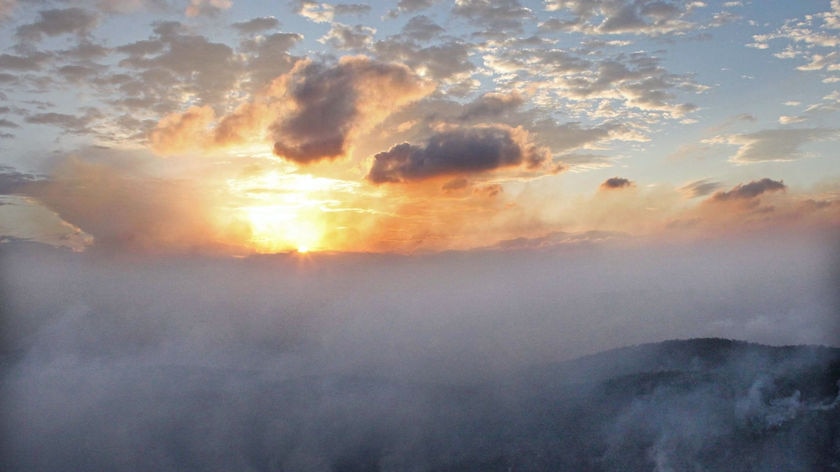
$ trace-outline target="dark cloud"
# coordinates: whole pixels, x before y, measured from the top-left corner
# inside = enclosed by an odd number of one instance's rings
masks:
[[[441,186],[441,190],[447,192],[451,192],[464,189],[470,186],[470,182],[468,179],[462,177],[453,179],[445,183]]]
[[[39,41],[45,36],[57,36],[63,34],[75,34],[84,35],[91,31],[97,24],[98,20],[98,16],[94,13],[80,8],[69,8],[65,9],[60,9],[44,10],[39,13],[40,19],[33,23],[20,26],[15,35],[22,41]]]
[[[10,120],[6,119],[0,118],[0,127],[3,128],[20,128],[20,125]]]
[[[625,178],[617,177],[613,177],[606,180],[600,184],[600,189],[607,190],[613,190],[627,188],[634,186],[635,184],[631,181]]]
[[[417,15],[419,16],[412,17],[405,25],[402,30],[402,36],[419,41],[428,41],[445,32],[445,29],[440,26],[428,17],[424,15]]]
[[[684,185],[681,189],[691,198],[708,195],[717,189],[722,185],[718,182],[712,181],[708,179],[701,179]]]
[[[272,125],[271,130],[275,140],[274,151],[277,155],[299,163],[306,163],[338,157],[344,153],[346,142],[351,132],[361,126],[369,119],[381,119],[373,115],[391,113],[396,104],[420,93],[422,83],[408,68],[398,65],[382,63],[359,57],[346,59],[333,66],[313,62],[303,63],[290,74],[285,91],[287,98],[294,103],[295,111]]]
[[[250,20],[241,22],[233,23],[232,27],[241,33],[246,34],[254,34],[263,31],[277,28],[280,24],[279,20],[273,17],[262,17],[258,18],[254,18]]]
[[[376,154],[374,163],[367,177],[373,183],[399,182],[426,179],[439,176],[478,173],[523,164],[533,167],[545,162],[549,157],[545,152],[525,142],[514,129],[499,127],[483,127],[462,129],[437,133],[430,138],[424,146],[418,146],[405,143],[395,146],[388,151]]]
[[[712,199],[716,201],[741,200],[746,200],[755,198],[766,192],[773,192],[786,190],[787,186],[781,181],[775,181],[768,178],[764,178],[757,181],[752,181],[746,184],[740,184],[728,191],[721,191],[714,194]]]
[[[11,166],[0,165],[0,195],[6,195],[19,193],[22,190],[29,184],[41,180],[38,176],[31,174],[19,172]]]

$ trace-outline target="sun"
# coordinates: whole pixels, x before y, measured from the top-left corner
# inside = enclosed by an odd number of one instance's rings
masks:
[[[258,253],[273,253],[294,251],[301,254],[320,251],[336,250],[341,243],[341,233],[347,229],[345,216],[351,212],[355,215],[361,210],[357,205],[349,203],[358,200],[359,183],[334,177],[322,177],[304,173],[295,168],[280,168],[227,180],[228,189],[239,204],[233,207],[235,221],[243,223],[249,230],[240,234],[247,235],[240,243]]]
[[[325,225],[321,216],[315,212],[282,204],[245,207],[244,210],[251,229],[251,244],[258,252],[269,253],[293,250],[301,254],[317,250],[323,247],[324,241]]]

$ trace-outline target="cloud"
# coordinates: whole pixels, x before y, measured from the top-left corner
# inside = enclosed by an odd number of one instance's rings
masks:
[[[255,34],[266,30],[275,29],[280,26],[280,21],[273,17],[259,17],[261,18],[256,18],[246,21],[234,23],[231,26],[242,34]]]
[[[775,181],[768,178],[764,178],[757,181],[752,181],[746,184],[740,184],[728,191],[724,191],[716,192],[711,198],[716,201],[741,200],[746,200],[753,199],[767,192],[773,192],[786,190],[787,186],[781,181]]]
[[[403,105],[423,97],[431,91],[431,84],[426,83],[404,66],[373,61],[364,57],[344,57],[335,65],[330,66],[309,61],[301,61],[280,83],[281,95],[287,97],[292,110],[288,115],[280,117],[270,128],[275,141],[274,150],[278,156],[300,163],[307,163],[339,157],[345,153],[348,140],[357,132],[379,122]]]
[[[79,8],[68,8],[66,9],[58,9],[44,10],[39,12],[40,19],[36,22],[20,26],[17,30],[16,35],[19,40],[25,42],[38,42],[45,36],[56,36],[64,34],[76,34],[82,36],[87,34],[98,24],[98,17],[95,13]]]
[[[370,46],[373,42],[373,38],[376,32],[374,28],[362,25],[349,26],[339,23],[333,23],[331,28],[319,41],[323,43],[328,43],[339,50],[356,50],[363,49]]]
[[[456,0],[452,13],[457,16],[461,16],[466,18],[475,25],[484,28],[483,35],[503,35],[521,31],[523,21],[534,17],[530,9],[522,6],[518,0],[489,1],[485,0]]]
[[[11,17],[18,5],[17,0],[0,0],[0,22],[4,21],[10,17]]]
[[[374,162],[367,177],[373,183],[393,183],[427,179],[435,177],[486,172],[501,168],[523,165],[530,168],[537,167],[549,160],[547,151],[537,147],[530,143],[527,135],[521,128],[487,127],[464,128],[440,132],[431,136],[423,147],[405,143],[395,146],[388,151],[379,153],[374,156]]]
[[[839,78],[837,74],[840,69],[840,55],[836,50],[840,43],[840,38],[836,33],[840,23],[840,4],[836,0],[832,0],[828,11],[807,15],[801,18],[787,20],[783,26],[771,33],[753,35],[753,42],[747,45],[759,49],[769,49],[772,41],[785,41],[788,45],[773,55],[781,59],[794,59],[801,61],[796,70],[807,71],[825,71],[835,79]]]
[[[428,78],[445,82],[451,80],[461,78],[477,68],[470,60],[471,45],[457,40],[450,40],[423,47],[404,37],[398,36],[375,42],[372,48],[379,60],[395,62],[404,64],[413,70],[422,72]]]
[[[20,125],[10,120],[4,119],[5,118],[0,118],[0,127],[3,128],[20,128]]]
[[[320,3],[308,0],[300,0],[295,10],[296,13],[316,23],[325,23],[333,21],[334,15],[334,9],[332,5],[325,3]]]
[[[440,26],[428,17],[424,15],[419,15],[411,18],[405,25],[402,30],[402,36],[419,41],[428,41],[436,37],[445,32],[445,29]]]
[[[698,94],[708,89],[689,75],[673,74],[663,67],[659,58],[646,52],[608,54],[604,45],[596,48],[597,54],[586,48],[573,49],[548,47],[542,44],[530,44],[524,41],[508,40],[503,48],[488,50],[483,57],[485,65],[498,71],[498,84],[529,97],[534,103],[566,110],[599,122],[628,116],[627,122],[644,122],[651,124],[662,120],[682,118],[696,109],[696,105],[679,99],[683,92]],[[644,119],[639,115],[638,111],[644,111]]]
[[[656,0],[546,0],[546,9],[549,11],[572,14],[572,18],[567,20],[553,19],[545,23],[544,27],[560,31],[575,31],[590,34],[641,34],[655,36],[672,33],[680,33],[697,28],[697,24],[687,19],[699,8],[706,6],[703,2],[697,1],[675,2],[664,2]]]
[[[625,178],[617,177],[613,177],[606,180],[600,184],[599,188],[603,190],[615,190],[633,187],[635,183]]]
[[[125,253],[188,253],[194,251],[208,253],[230,253],[232,248],[225,243],[230,240],[229,230],[215,209],[214,183],[191,180],[162,178],[147,171],[144,161],[133,159],[110,150],[89,150],[84,157],[69,156],[60,160],[49,177],[27,185],[26,193],[57,213],[61,218],[93,237],[93,248],[97,250],[113,250]]]
[[[141,40],[118,47],[117,51],[128,55],[118,64],[131,72],[130,85],[137,90],[127,96],[139,96],[144,107],[170,111],[179,109],[185,94],[195,96],[204,104],[213,104],[223,102],[229,91],[234,88],[242,71],[239,59],[232,48],[223,43],[210,41],[202,36],[187,33],[183,25],[177,22],[157,23],[154,29],[155,35],[146,40]]]
[[[58,127],[69,133],[81,134],[85,134],[91,131],[91,127],[94,122],[102,117],[101,113],[94,109],[90,109],[82,116],[54,112],[38,113],[27,116],[25,119],[26,123],[37,124],[50,125]]]
[[[388,12],[388,17],[395,18],[402,13],[408,13],[417,11],[428,8],[439,2],[441,0],[399,0],[397,8],[393,9]]]
[[[36,182],[42,178],[35,175],[20,172],[11,167],[3,165],[0,165],[0,195],[5,195],[16,194],[25,188],[29,183]]]
[[[509,111],[515,110],[524,104],[525,100],[522,96],[516,93],[505,94],[503,93],[490,92],[482,95],[474,101],[466,106],[459,119],[466,120],[495,119]]]
[[[372,8],[369,4],[346,4],[340,3],[333,6],[335,14],[338,15],[352,15],[359,16],[367,14],[371,12]]]
[[[0,69],[19,71],[33,71],[41,69],[44,64],[52,58],[52,54],[41,52],[32,52],[25,55],[13,55],[4,53],[0,55]]]
[[[772,161],[789,161],[808,157],[799,150],[804,145],[814,141],[819,141],[829,139],[835,139],[838,135],[838,130],[823,128],[802,128],[800,129],[777,129],[763,130],[753,133],[718,136],[704,141],[711,144],[725,143],[739,146],[739,150],[731,157],[730,161],[743,164]]]
[[[720,183],[707,179],[696,180],[681,187],[681,190],[685,192],[689,198],[694,198],[707,195],[718,189],[721,185]]]
[[[189,0],[190,2],[185,11],[185,15],[188,17],[205,16],[217,16],[221,11],[229,9],[233,4],[232,0]]]
[[[208,130],[215,120],[215,114],[212,108],[208,106],[192,107],[182,113],[171,114],[162,119],[149,135],[150,146],[157,154],[177,154],[204,146],[207,138]]]

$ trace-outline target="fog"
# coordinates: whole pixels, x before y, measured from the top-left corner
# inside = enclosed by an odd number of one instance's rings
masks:
[[[813,443],[812,436],[825,433],[823,422],[809,423],[808,415],[836,415],[837,354],[833,350],[798,352],[785,356],[741,352],[706,366],[703,355],[625,356],[576,358],[616,348],[671,339],[724,338],[774,345],[839,345],[835,247],[818,240],[778,239],[756,243],[711,243],[691,246],[663,245],[579,246],[547,250],[488,251],[409,256],[357,254],[289,254],[235,259],[200,256],[152,257],[58,251],[27,244],[2,245],[3,335],[2,380],[3,470],[509,470],[543,470],[563,464],[576,470],[619,470],[629,454],[641,461],[622,470],[695,470],[677,460],[709,460],[708,444],[729,444],[749,458],[778,441],[798,439],[785,461],[807,471],[816,446],[840,459],[840,439],[824,447]],[[628,391],[645,393],[629,402],[601,388],[637,372],[640,364],[658,375],[648,392],[634,376]],[[768,428],[791,422],[804,431],[761,437],[759,452],[735,442],[747,424]],[[785,378],[818,378],[810,389],[781,387]],[[584,465],[565,462],[558,451],[577,451],[569,456],[599,458]],[[783,462],[750,461],[744,470],[763,470]],[[632,443],[638,437],[650,439],[640,457]],[[673,390],[681,382],[690,382],[691,388]]]

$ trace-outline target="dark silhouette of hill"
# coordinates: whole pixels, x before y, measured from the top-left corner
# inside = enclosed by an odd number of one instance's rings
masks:
[[[211,470],[360,472],[371,471],[632,471],[840,471],[840,349],[814,346],[774,347],[722,339],[691,339],[620,348],[566,362],[535,367],[478,384],[447,385],[351,375],[284,375],[283,371],[146,364],[130,361],[96,362],[35,370],[23,360],[6,366],[2,386],[4,439],[0,469],[10,471],[85,470]]]

